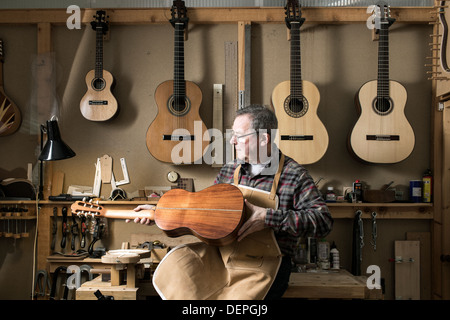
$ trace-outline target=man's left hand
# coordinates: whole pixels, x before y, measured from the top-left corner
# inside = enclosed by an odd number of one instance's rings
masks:
[[[238,241],[240,241],[246,236],[251,233],[259,231],[264,229],[265,227],[266,208],[260,207],[252,204],[246,200],[245,201],[247,208],[251,213],[249,218],[241,227],[238,232]]]

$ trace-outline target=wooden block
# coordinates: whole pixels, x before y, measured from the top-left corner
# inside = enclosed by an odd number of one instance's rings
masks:
[[[127,288],[126,285],[115,286],[111,286],[111,283],[101,281],[101,276],[100,276],[90,281],[88,281],[82,284],[81,287],[76,290],[76,300],[98,300],[94,294],[98,289],[105,296],[113,296],[115,300],[136,300],[139,288]]]
[[[431,251],[428,249],[431,248],[431,232],[406,232],[406,240],[416,240],[420,241],[420,281],[421,295],[420,293],[421,300],[430,300],[431,298]]]
[[[51,195],[55,195],[53,196],[59,195],[63,193],[64,174],[62,171],[56,170],[58,171],[53,172],[52,182],[51,189]]]
[[[290,279],[288,288],[283,297],[286,298],[297,298],[320,299],[365,299],[365,294],[366,284],[359,281],[352,275],[348,272],[344,270],[337,271],[310,273],[292,273]]]
[[[100,158],[101,172],[101,178],[103,183],[109,183],[111,182],[112,174],[112,157],[106,154]]]
[[[395,241],[395,295],[396,300],[420,300],[420,241]]]

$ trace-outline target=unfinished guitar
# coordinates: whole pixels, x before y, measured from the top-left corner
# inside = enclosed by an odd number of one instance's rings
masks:
[[[110,210],[97,204],[78,201],[71,205],[72,212],[80,216],[104,217],[109,218],[123,219],[146,218],[155,221],[156,225],[170,237],[176,237],[189,234],[193,235],[207,244],[221,246],[229,244],[235,240],[239,229],[244,220],[244,200],[241,191],[236,187],[230,184],[217,184],[197,192],[191,192],[181,189],[173,189],[164,194],[159,200],[154,210],[142,210],[137,212],[130,210]]]
[[[278,146],[284,154],[294,159],[301,164],[309,164],[314,163],[321,159],[327,150],[329,140],[327,130],[317,115],[317,111],[320,99],[320,93],[316,86],[311,82],[302,80],[301,71],[300,28],[305,19],[301,17],[301,11],[297,0],[289,0],[286,7],[286,24],[290,31],[291,52],[290,81],[285,81],[278,84],[274,89],[272,93],[271,101],[278,119]]]
[[[405,115],[404,110],[407,98],[407,92],[403,85],[396,81],[389,79],[389,47],[388,28],[396,20],[389,17],[389,8],[385,2],[381,1],[378,4],[381,13],[379,34],[378,79],[367,82],[360,88],[356,96],[356,106],[360,115],[350,135],[349,143],[352,151],[361,160],[371,163],[397,163],[407,158],[414,148],[415,140],[414,132]]]
[[[172,16],[170,21],[174,28],[174,80],[165,81],[158,86],[155,93],[155,98],[158,109],[158,113],[148,129],[146,136],[147,147],[151,154],[158,160],[165,162],[179,164],[192,164],[202,158],[210,141],[206,127],[199,115],[199,110],[202,99],[202,93],[198,85],[190,81],[186,81],[184,77],[184,36],[188,21],[183,1],[176,0],[171,8]],[[200,146],[195,149],[195,145]]]
[[[83,116],[87,119],[93,121],[105,121],[110,119],[117,113],[118,107],[117,101],[111,92],[111,88],[115,80],[109,71],[103,69],[103,37],[108,29],[108,24],[106,21],[106,12],[101,10],[96,13],[95,20],[90,23],[92,27],[96,32],[96,51],[95,68],[87,73],[85,79],[88,90],[80,102],[80,109]]]

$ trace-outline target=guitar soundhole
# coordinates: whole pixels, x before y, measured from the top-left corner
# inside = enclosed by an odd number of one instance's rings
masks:
[[[168,104],[168,108],[171,114],[175,116],[183,116],[189,112],[191,103],[187,96],[181,97],[176,97],[173,95],[169,98]]]
[[[291,95],[287,97],[284,103],[284,108],[287,114],[292,117],[297,118],[301,117],[306,114],[306,113],[308,109],[308,102],[306,98],[302,95],[301,98],[295,98],[291,99]]]
[[[374,99],[373,104],[373,108],[375,112],[376,113],[380,115],[386,115],[390,113],[393,109],[393,102],[390,97],[384,97],[380,98],[378,97]]]
[[[105,83],[104,79],[100,78],[94,78],[92,82],[92,88],[95,90],[99,91],[104,89],[105,87]]]

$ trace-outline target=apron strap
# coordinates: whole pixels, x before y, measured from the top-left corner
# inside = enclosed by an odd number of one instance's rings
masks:
[[[271,191],[269,195],[269,199],[273,200],[275,198],[278,185],[284,163],[284,161],[285,157],[283,153],[281,153],[278,169],[274,177],[274,178]],[[234,174],[234,185],[238,186],[239,182],[239,175],[241,167],[241,165],[240,165],[235,169]]]

